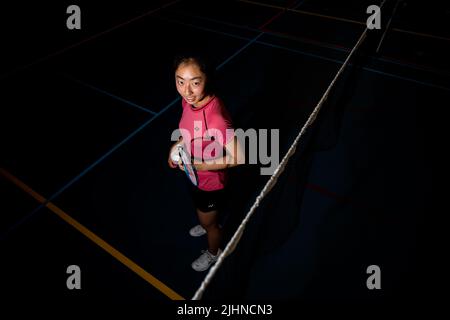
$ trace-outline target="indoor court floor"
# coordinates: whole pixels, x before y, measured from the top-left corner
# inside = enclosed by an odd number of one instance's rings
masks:
[[[185,175],[167,166],[170,138],[181,116],[181,102],[173,80],[172,62],[177,52],[194,48],[211,57],[216,67],[220,93],[237,128],[279,129],[279,160],[284,156],[366,28],[367,7],[377,1],[286,0],[224,1],[160,0],[117,4],[107,2],[81,3],[81,30],[66,29],[67,8],[71,3],[35,2],[22,11],[23,3],[1,5],[2,58],[0,62],[0,206],[1,288],[4,305],[105,303],[113,305],[144,305],[192,298],[208,272],[195,272],[190,265],[206,245],[205,237],[192,238],[187,231],[197,222]],[[382,12],[383,29],[371,31],[336,83],[311,130],[305,135],[275,186],[255,212],[234,252],[226,258],[202,297],[207,301],[303,301],[307,303],[343,301],[369,303],[403,298],[422,299],[434,292],[424,290],[427,285],[421,258],[427,213],[432,210],[433,116],[450,98],[450,31],[442,27],[450,17],[450,7],[423,6],[413,1],[388,0]],[[261,163],[233,167],[223,219],[225,238],[229,240],[271,176],[258,174]],[[369,265],[380,266],[382,289],[370,291],[366,285]],[[80,266],[81,290],[69,290],[66,285],[68,265]]]

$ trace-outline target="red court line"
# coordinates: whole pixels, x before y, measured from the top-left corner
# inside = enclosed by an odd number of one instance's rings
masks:
[[[325,47],[331,49],[340,50],[344,50],[348,53],[352,50],[344,46],[323,41],[314,40],[306,37],[301,37],[284,32],[276,31],[266,28],[263,31],[273,35],[283,37],[294,41],[298,41],[314,45]],[[427,66],[417,64],[410,61],[391,56],[381,55],[380,58],[369,56],[368,57],[379,60],[385,62],[402,65],[408,67],[420,70],[446,76],[450,76],[450,74],[437,69],[431,68]]]
[[[295,9],[287,9],[287,11],[308,15],[315,16],[323,18],[328,19],[345,22],[362,25],[366,25],[366,23],[360,21],[333,16],[326,15],[313,12]],[[450,38],[431,34],[421,32],[417,32],[398,28],[394,28],[391,30],[398,32],[410,34],[423,37],[427,37],[439,40],[450,41]],[[256,1],[244,0],[238,0],[238,1],[251,4],[260,6],[281,9],[285,9],[280,6],[267,4]]]
[[[269,24],[286,12],[286,10],[282,11],[281,11],[264,23],[260,26],[257,28],[264,32],[264,28]]]
[[[55,52],[43,57],[38,59],[33,62],[17,68],[2,75],[0,75],[0,79],[3,79],[19,71],[21,71],[51,58],[59,55],[67,51],[99,37],[124,26],[125,26],[142,18],[150,15],[168,7],[177,3],[182,0],[176,0],[155,9],[153,9],[145,13],[110,28],[80,41],[76,43],[59,50],[59,51]]]
[[[276,31],[266,27],[267,23],[263,24],[262,27],[256,28],[248,27],[220,20],[187,14],[183,15],[187,17],[193,17],[195,18],[222,24],[223,25],[227,25],[238,28],[257,32],[258,30],[271,36],[283,38],[294,41],[301,42],[326,48],[341,51],[350,52],[350,49],[342,45],[316,40],[309,38],[290,34],[286,32]],[[450,74],[440,70],[423,65],[411,62],[411,61],[392,56],[382,55],[378,57],[368,55],[368,57],[377,61],[385,62],[399,65],[410,68],[445,76],[450,76]]]

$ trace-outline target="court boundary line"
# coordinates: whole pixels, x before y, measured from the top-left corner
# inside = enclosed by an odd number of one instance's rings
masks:
[[[49,196],[47,202],[53,201],[57,197],[86,174],[108,157],[142,130],[154,120],[158,118],[162,114],[180,100],[182,99],[179,96],[173,100],[155,115],[146,121],[103,155],[88,166],[80,173],[66,183],[54,193]],[[43,208],[47,203],[42,203],[33,210],[11,226],[4,233],[0,235],[0,242],[4,239],[22,224],[33,216]],[[218,72],[226,63],[228,63],[239,54],[247,48],[250,44],[255,43],[258,37],[264,34],[262,31],[261,33],[255,37],[247,43],[241,47],[233,54],[215,68]],[[182,0],[175,0],[180,1]]]
[[[105,154],[89,166],[55,193],[49,197],[50,201],[59,195],[88,172],[99,163],[106,158],[117,149],[124,144],[164,112],[181,99],[178,97],[150,119],[148,120],[111,149]],[[334,62],[335,63],[342,64],[343,62],[339,60],[324,57],[319,55],[308,53],[302,51],[257,40],[257,38],[264,32],[252,39],[244,37],[236,36],[232,34],[223,32],[218,32],[214,29],[206,28],[195,25],[189,24],[172,19],[162,18],[159,17],[158,19],[169,21],[176,23],[193,27],[201,30],[205,30],[210,32],[223,34],[231,37],[238,38],[242,40],[252,41],[252,43],[256,43],[271,47],[282,49],[307,56],[314,57],[318,59]],[[429,83],[389,73],[366,67],[361,67],[357,66],[357,67],[370,72],[377,73],[385,76],[407,81],[418,84],[443,90],[450,91],[450,88]],[[9,232],[18,227],[23,222],[19,221],[10,228],[7,232],[0,236],[0,239],[5,238]],[[23,218],[25,220],[32,216],[43,207],[39,205],[37,208]],[[242,47],[238,51],[243,52]],[[224,63],[219,66],[223,67]],[[233,55],[234,58],[237,55]]]
[[[77,222],[73,219],[63,211],[57,207],[48,200],[43,199],[42,203],[54,213],[58,215],[62,219],[71,225],[101,247],[106,250],[104,247],[97,243],[84,233],[83,231],[79,230],[80,228],[75,227],[73,223],[68,221]],[[257,36],[249,43],[248,43],[237,52],[230,57],[223,63],[217,68],[219,68],[223,66],[257,40],[260,36],[264,34],[263,32]],[[148,124],[161,113],[165,111],[167,107],[170,107],[174,102],[174,101],[166,107],[162,112],[158,112],[154,118],[150,119],[148,123],[143,126],[145,126]],[[129,268],[134,271],[130,266]],[[1,170],[3,168],[0,168],[0,172]],[[84,228],[81,224],[80,226]],[[115,250],[112,246],[111,248]],[[111,252],[110,254],[114,256]],[[124,263],[118,259],[120,262]],[[105,244],[110,246],[107,243]],[[85,230],[89,231],[88,229]],[[127,259],[129,258],[124,257]]]
[[[142,111],[155,115],[157,114],[157,112],[139,105],[129,100],[122,98],[103,89],[99,88],[84,81],[78,79],[73,76],[66,73],[62,74],[59,75],[63,77],[84,87],[86,87],[92,90],[97,92],[124,103]]]
[[[13,179],[19,187],[22,186],[24,191],[29,191],[31,196],[40,202],[39,206],[29,214],[27,215],[6,232],[1,238],[5,238],[12,231],[44,207],[48,208],[66,222],[68,223],[106,251],[156,288],[168,296],[173,300],[185,300],[183,298],[150,274],[133,262],[82,225],[68,215],[51,202],[51,201],[69,187],[116,150],[144,128],[160,115],[182,98],[178,97],[169,104],[150,119],[140,126],[118,144],[79,174],[61,189],[46,199],[33,190],[16,178],[0,167],[0,174]],[[219,70],[257,40],[265,32],[261,32],[249,42],[240,48],[223,62],[216,67],[216,70]]]
[[[153,121],[159,117],[163,113],[181,99],[179,97],[175,99],[159,112],[154,116],[147,120],[145,122],[135,129],[127,136],[96,160],[89,165],[73,178],[67,182],[49,197],[47,201],[52,201],[58,196],[75,183],[110,155],[130,140],[137,134]],[[41,209],[45,206],[45,203],[42,203],[33,210],[11,226],[0,236],[0,241],[7,237],[11,232],[17,228],[23,223],[37,213]]]
[[[306,37],[302,37],[270,29],[265,27],[262,31],[269,36],[273,36],[273,37],[310,45],[317,46],[321,48],[329,49],[342,52],[347,54],[352,50],[344,46],[323,41],[314,40]],[[443,76],[449,77],[450,74],[445,73],[440,70],[422,65],[415,64],[395,57],[383,55],[379,57],[373,56],[367,56],[368,58],[387,63],[426,72],[433,73]],[[253,32],[260,32],[261,30],[251,27],[237,24],[212,18],[209,18],[201,16],[181,13],[184,17],[197,19],[232,27]],[[224,35],[228,35],[225,31]],[[235,35],[239,37],[241,36]]]
[[[53,213],[76,230],[82,234],[125,266],[147,282],[166,296],[172,300],[186,300],[184,298],[166,285],[144,269],[111,245],[75,219],[44,197],[23,182],[5,169],[0,167],[0,175],[4,177],[13,184],[20,189],[50,210]]]
[[[340,21],[350,23],[362,25],[366,25],[367,23],[356,20],[327,15],[322,14],[313,12],[295,9],[288,9],[288,11],[301,14],[313,16],[317,16],[322,18]],[[402,33],[411,34],[417,36],[432,38],[437,40],[446,41],[450,41],[450,38],[422,32],[418,32],[399,28],[392,28],[392,30],[398,32]],[[282,8],[282,7],[274,5],[267,4],[256,1],[246,0],[236,0],[236,1],[250,4],[258,6],[274,8]]]
[[[385,76],[403,80],[422,85],[446,91],[450,91],[450,87],[446,87],[428,82],[415,79],[404,76],[401,76],[396,74],[378,70],[373,68],[357,66],[356,67],[366,71],[384,75]],[[274,44],[260,40],[256,40],[254,43],[263,45],[269,47],[281,49],[299,54],[306,56],[313,57],[322,60],[333,62],[342,65],[343,61],[327,57],[313,53],[309,53],[301,50],[291,48],[284,46]],[[224,35],[227,36],[238,39],[246,39],[251,42],[251,38],[245,37],[222,31],[216,31],[215,29],[204,27],[180,21],[175,19],[157,17],[159,19],[179,24],[193,27],[202,30]],[[349,65],[353,65],[351,62]]]
[[[279,178],[284,171],[290,159],[296,151],[300,140],[308,129],[312,126],[323,105],[327,99],[332,89],[348,65],[350,60],[355,53],[367,37],[368,26],[361,35],[343,64],[340,67],[338,71],[309,116],[306,122],[302,127],[288,150],[285,154],[270,178],[264,186],[251,207],[247,213],[236,231],[226,245],[223,251],[219,254],[216,262],[208,271],[206,276],[197,290],[191,300],[200,300],[202,297],[206,289],[228,255],[229,255],[235,250],[241,239],[245,229],[246,225],[255,212],[261,202],[277,183]],[[383,0],[379,7],[383,7],[387,0]]]

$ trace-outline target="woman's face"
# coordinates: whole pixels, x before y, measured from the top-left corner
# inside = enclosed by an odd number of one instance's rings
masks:
[[[204,73],[200,70],[199,66],[195,63],[190,62],[186,62],[179,65],[175,73],[175,77],[177,90],[180,95],[190,104],[196,106],[205,96],[205,91],[206,77]]]

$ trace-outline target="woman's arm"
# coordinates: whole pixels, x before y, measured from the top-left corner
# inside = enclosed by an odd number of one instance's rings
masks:
[[[217,159],[207,160],[201,163],[194,163],[196,170],[201,171],[209,171],[220,170],[228,168],[237,166],[245,163],[245,155],[241,145],[238,140],[236,135],[229,143],[225,145],[225,154],[221,161],[217,161]]]

